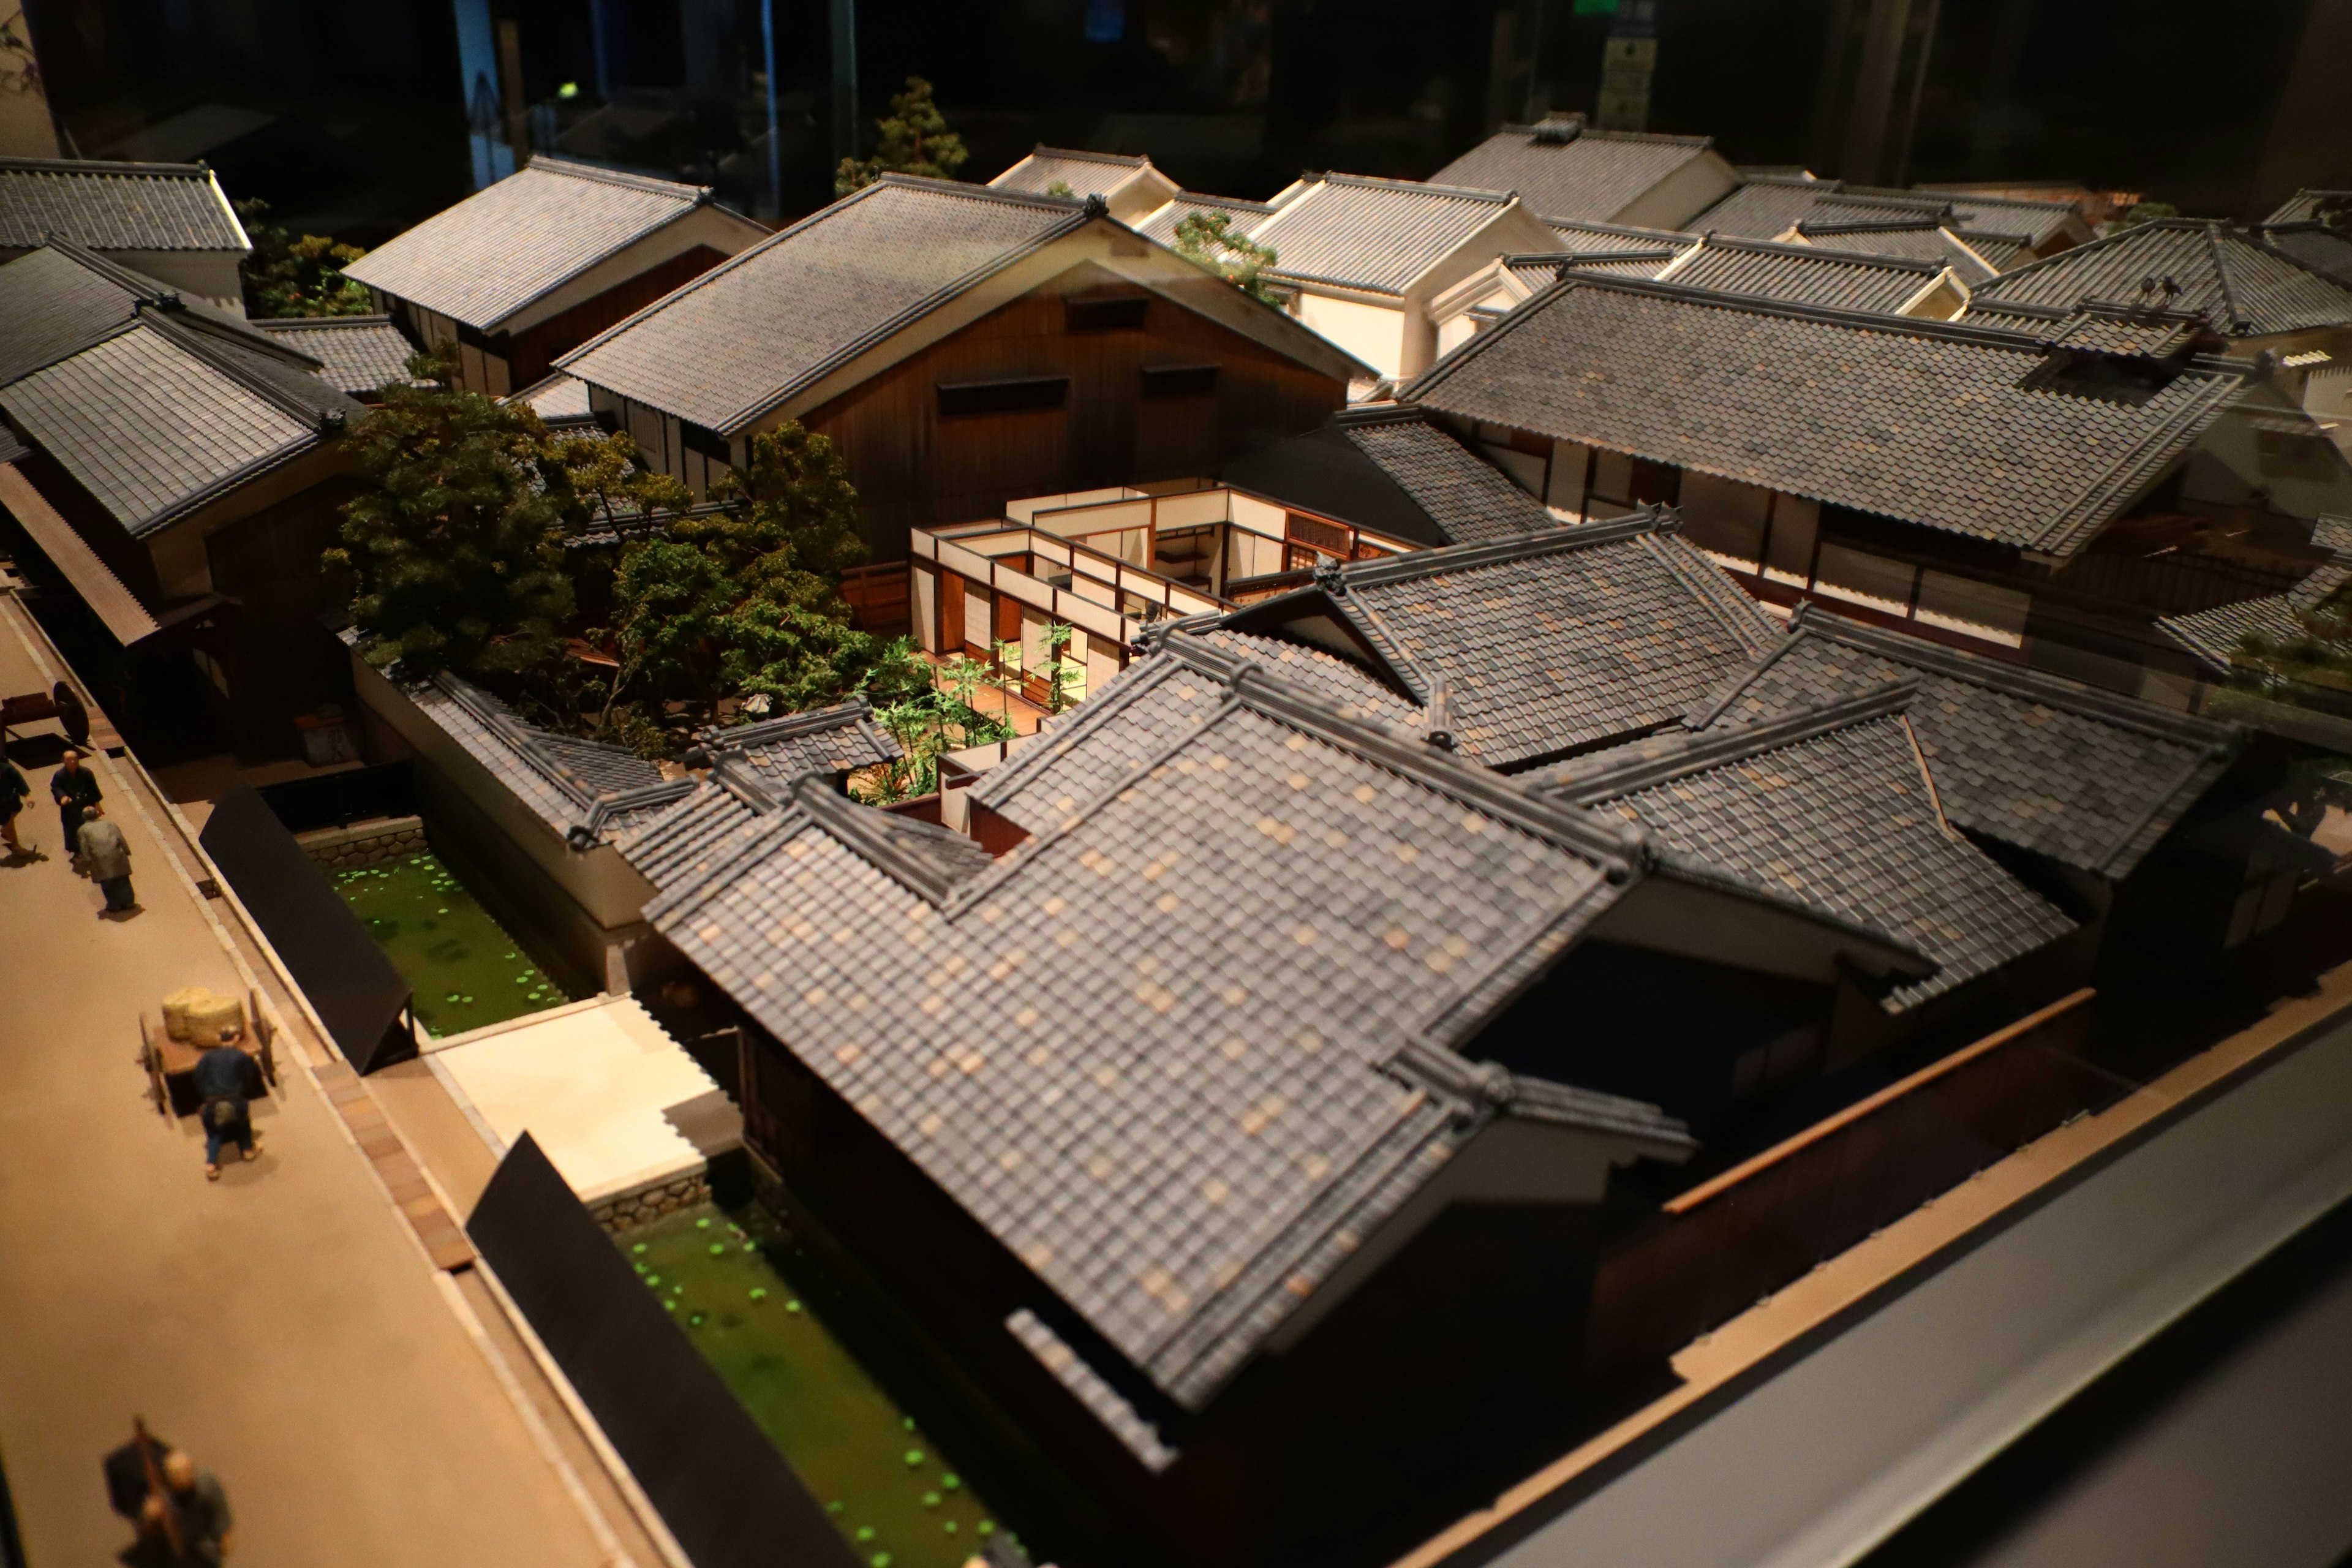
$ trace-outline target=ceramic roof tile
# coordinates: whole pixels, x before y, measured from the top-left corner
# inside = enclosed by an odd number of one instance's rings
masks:
[[[1178,242],[1176,231],[1183,219],[1195,214],[1229,216],[1228,233],[1245,236],[1253,225],[1276,210],[1269,204],[1183,192],[1133,226],[1145,237],[1172,248]]]
[[[1689,227],[1696,232],[1762,239],[1777,239],[1807,215],[1820,196],[1838,189],[1837,182],[1786,177],[1768,177],[1748,180],[1689,222]]]
[[[1528,303],[1450,355],[1404,391],[1409,399],[1445,414],[1580,442],[1945,531],[2066,555],[2121,513],[2218,419],[2242,384],[2234,373],[2186,369],[2141,403],[2114,401],[2028,380],[2046,364],[2046,350],[2022,334],[1901,318],[1868,317],[1624,279],[1577,279]]]
[[[251,245],[210,170],[204,165],[0,158],[0,247],[36,247],[58,238],[100,249],[247,252]]]
[[[412,227],[345,268],[344,276],[484,331],[489,331],[592,267],[688,214],[709,199],[709,190],[541,155],[520,171]]]
[[[1417,418],[1352,421],[1342,426],[1346,438],[1402,489],[1437,526],[1444,539],[1456,543],[1486,542],[1561,526],[1542,504],[1447,434]]]
[[[2267,226],[2261,231],[2264,239],[2276,249],[2339,283],[2352,287],[2352,235],[2315,222]]]
[[[1813,247],[1712,237],[1672,270],[1671,281],[1685,286],[1868,312],[1892,313],[1921,292],[1942,269],[1937,261],[1851,255]]]
[[[2266,335],[2324,326],[2352,325],[2352,286],[2323,275],[2250,233],[2216,223],[2184,220],[2159,220],[2134,226],[2004,274],[1978,289],[1978,298],[1988,304],[2029,303],[2071,310],[2087,300],[2123,306],[2152,304],[2201,313],[2226,335]],[[2174,280],[2179,293],[2146,293],[2142,284],[2149,279]]]
[[[1432,175],[1433,184],[1517,192],[1529,210],[1549,219],[1607,221],[1710,149],[1711,139],[1586,129],[1579,119],[1570,134],[1567,121],[1554,121],[1549,128],[1507,125]]]
[[[1075,198],[1105,194],[1150,166],[1149,157],[1039,146],[1033,153],[988,183],[994,188],[1040,195],[1049,195],[1048,187],[1058,181],[1066,184]]]
[[[614,805],[650,793],[671,800],[686,795],[688,786],[664,780],[657,766],[620,747],[559,734],[523,721],[499,698],[446,671],[429,682],[403,689],[420,711],[517,795],[525,806],[560,834],[600,829]]]
[[[1549,218],[1543,220],[1564,242],[1564,250],[1580,254],[1608,250],[1649,250],[1664,247],[1684,247],[1700,237],[1693,233],[1640,226]]]
[[[1249,234],[1254,242],[1276,250],[1275,271],[1286,276],[1331,281],[1381,292],[1401,293],[1507,209],[1511,198],[1505,193],[1329,174],[1255,224]]]
[[[86,349],[0,387],[0,406],[133,535],[150,532],[226,486],[312,447],[321,439],[322,426],[221,363],[226,356],[202,353],[160,321],[127,326]],[[338,395],[310,377],[320,398]]]
[[[78,349],[142,311],[154,310],[204,329],[217,338],[290,356],[297,353],[234,314],[201,300],[184,297],[170,287],[76,244],[55,242],[0,266],[0,385]]]
[[[2016,244],[1961,234],[1933,220],[1908,221],[1898,218],[1859,221],[1805,220],[1797,226],[1805,243],[1822,248],[1864,255],[1929,260],[1951,266],[1971,288],[1993,277],[2000,268],[1995,256],[2013,260],[2021,254]],[[1970,240],[1979,240],[1996,254],[1985,255]]]
[[[2298,190],[2264,220],[2266,224],[2287,224],[2317,220],[2321,205],[2332,200],[2352,205],[2352,191],[2305,188]]]
[[[1443,685],[1444,722],[1423,711],[1423,727],[1446,731],[1463,757],[1506,772],[1674,723],[1702,695],[1779,642],[1779,626],[1721,569],[1679,538],[1672,513],[1654,514],[1357,563],[1319,574],[1315,586],[1232,612],[1224,624],[1237,630],[1325,643],[1352,632],[1362,662],[1380,665],[1427,710]]]
[[[944,832],[850,803],[803,779],[764,837],[699,881],[667,889],[647,916],[668,939],[1173,1402],[1201,1407],[1370,1229],[1402,1205],[1488,1115],[1539,1113],[1664,1153],[1687,1148],[1680,1130],[1649,1107],[1560,1087],[1518,1092],[1451,1054],[1637,876],[1627,836],[1580,812],[1535,802],[1499,780],[1343,721],[1295,689],[1245,668],[1229,685],[1197,668],[1195,715],[1146,767],[1110,780],[993,867],[914,863],[886,837]]]
[[[1157,1473],[1173,1463],[1180,1455],[1162,1441],[1157,1429],[1029,1308],[1016,1310],[1005,1321],[1005,1328],[1151,1471]]]
[[[1890,684],[1844,701],[1704,735],[1663,735],[1546,769],[1537,788],[1589,807],[1637,818],[1668,847],[1728,876],[1910,942],[1938,966],[1933,976],[1896,985],[1883,1004],[1898,1011],[1982,976],[2066,933],[2074,922],[2008,874],[1941,818],[1906,717],[1914,688]]]
[[[2067,201],[1992,196],[1959,192],[1923,189],[1920,194],[1946,201],[1965,227],[1989,233],[2017,236],[2030,248],[2037,251],[2062,235],[2079,244],[2093,237],[2077,206]]]
[[[713,429],[732,432],[864,347],[956,297],[982,278],[1091,220],[1069,202],[891,174],[755,245],[562,358],[560,367],[582,380]]]
[[[2236,652],[2248,636],[2258,636],[2282,644],[2310,636],[2300,617],[2336,595],[2352,577],[2352,558],[2341,557],[2315,570],[2291,591],[2158,618],[2156,626],[2205,665],[2212,677],[2228,676]]]
[[[1809,605],[1800,609],[1786,641],[1695,708],[1686,723],[1708,730],[1752,723],[1885,683],[1916,682],[1920,689],[1906,713],[1936,783],[1945,816],[1955,825],[2115,880],[2123,879],[2229,767],[2243,737],[2236,727],[2190,717],[2005,662],[1843,619]]]
[[[406,381],[406,362],[415,350],[383,315],[258,321],[253,324],[324,364],[323,378],[341,391],[353,395],[374,392]]]

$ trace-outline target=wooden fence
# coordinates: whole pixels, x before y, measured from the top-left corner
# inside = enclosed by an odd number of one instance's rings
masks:
[[[1649,1226],[1601,1260],[1586,1342],[1584,1373],[1595,1382],[1655,1362],[2063,1121],[2115,1100],[2128,1085],[2084,1059],[2095,993],[2085,988],[1954,1053],[1667,1202]]]
[[[875,564],[846,569],[842,575],[842,595],[851,608],[854,626],[862,630],[887,635],[903,635],[911,629],[908,568],[904,562]]]

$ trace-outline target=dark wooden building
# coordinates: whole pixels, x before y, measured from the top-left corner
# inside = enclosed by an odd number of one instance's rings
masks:
[[[1101,205],[891,175],[791,227],[661,300],[559,362],[589,387],[592,406],[614,426],[631,432],[649,461],[702,491],[716,470],[742,462],[750,437],[791,419],[835,441],[864,503],[866,536],[877,560],[905,558],[908,527],[998,517],[1011,499],[1209,475],[1253,446],[1312,428],[1344,403],[1348,381],[1366,370],[1319,335],[1110,218]]]
[[[543,380],[555,358],[766,236],[767,227],[713,201],[710,190],[541,154],[519,172],[406,231],[348,267],[344,275],[365,285],[412,343],[450,355],[457,363],[457,384],[467,390],[501,397]]]

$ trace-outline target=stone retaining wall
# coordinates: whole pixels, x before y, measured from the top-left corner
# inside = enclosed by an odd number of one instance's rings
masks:
[[[620,1234],[687,1208],[698,1206],[711,1201],[711,1189],[707,1169],[693,1172],[589,1205],[590,1215],[609,1231]]]
[[[421,817],[413,816],[357,825],[348,828],[328,829],[297,836],[297,841],[310,858],[325,868],[338,870],[393,864],[430,852]]]

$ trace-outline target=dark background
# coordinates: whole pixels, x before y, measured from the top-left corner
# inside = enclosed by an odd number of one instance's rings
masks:
[[[56,116],[84,156],[207,157],[236,195],[264,195],[296,225],[372,244],[466,193],[472,180],[453,4],[478,4],[517,24],[523,89],[538,144],[717,184],[730,202],[769,216],[760,0],[606,0],[609,105],[598,93],[587,0],[26,0]],[[1731,161],[1843,173],[1829,126],[1843,113],[1838,62],[1875,5],[1908,5],[1935,26],[1904,176],[1911,181],[2062,180],[2145,193],[2205,216],[2258,216],[2296,184],[2352,184],[2352,140],[2334,97],[2352,77],[2352,0],[1659,0],[1650,129],[1710,134]],[[1262,197],[1308,167],[1422,177],[1479,139],[1497,120],[1593,105],[1611,0],[856,0],[858,121],[865,133],[905,75],[925,73],[974,153],[964,175],[985,179],[1038,141],[1145,153],[1189,187]],[[835,147],[828,0],[774,0],[783,216],[829,200]]]

